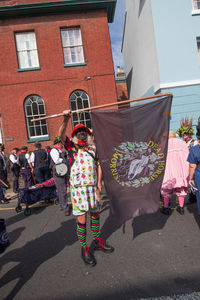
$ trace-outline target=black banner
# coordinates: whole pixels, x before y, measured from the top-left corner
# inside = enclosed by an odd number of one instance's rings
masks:
[[[122,224],[129,219],[143,214],[154,213],[158,210],[160,202],[160,191],[164,174],[166,160],[168,140],[172,94],[152,102],[125,109],[113,110],[92,111],[91,114],[93,130],[98,153],[103,174],[103,178],[107,194],[111,202],[111,206],[119,224]]]

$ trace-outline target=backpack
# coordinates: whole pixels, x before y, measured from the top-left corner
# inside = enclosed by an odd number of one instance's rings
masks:
[[[55,149],[59,152],[59,156],[63,159],[63,161],[67,166],[67,174],[65,175],[69,176],[70,172],[70,165],[69,158],[66,152],[64,152],[60,153],[57,148],[53,148],[51,149]],[[51,157],[50,155],[50,169],[51,167],[54,171],[55,169],[55,163],[54,163],[52,158]]]

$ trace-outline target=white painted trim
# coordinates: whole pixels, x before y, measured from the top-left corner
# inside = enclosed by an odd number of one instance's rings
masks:
[[[194,9],[191,11],[191,15],[199,15],[200,13],[200,9]]]
[[[198,80],[191,80],[185,81],[173,82],[160,84],[155,90],[155,92],[159,90],[160,89],[166,89],[180,87],[194,85],[200,85],[200,79],[196,79]]]

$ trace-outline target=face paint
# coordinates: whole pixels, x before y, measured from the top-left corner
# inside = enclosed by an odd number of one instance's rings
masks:
[[[83,141],[87,140],[88,133],[84,130],[86,129],[79,129],[78,131],[77,129],[76,135],[77,139],[81,141]]]

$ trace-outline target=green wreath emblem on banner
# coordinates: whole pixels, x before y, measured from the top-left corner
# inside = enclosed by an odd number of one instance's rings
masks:
[[[150,178],[154,172],[158,164],[159,157],[157,153],[150,147],[149,147],[147,142],[122,142],[119,146],[114,148],[114,153],[111,159],[110,164],[110,169],[115,179],[120,185],[128,187],[132,187],[137,188],[146,184],[150,183]]]

